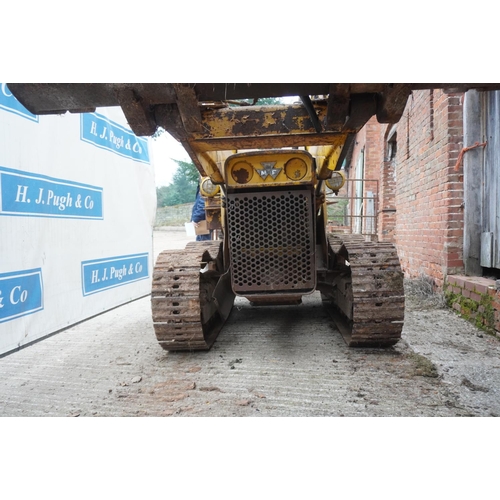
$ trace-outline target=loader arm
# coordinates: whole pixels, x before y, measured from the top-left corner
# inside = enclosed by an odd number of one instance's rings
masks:
[[[396,123],[402,115],[408,98],[413,90],[442,88],[449,91],[462,92],[472,88],[483,90],[499,90],[500,84],[465,84],[421,83],[417,84],[351,83],[313,83],[249,84],[241,83],[163,84],[107,83],[87,84],[10,83],[8,88],[28,110],[35,114],[51,114],[92,112],[99,107],[121,106],[132,130],[139,136],[151,136],[161,126],[182,144],[201,174],[209,177],[216,183],[223,183],[222,166],[226,157],[236,151],[244,149],[266,149],[304,146],[308,148],[324,147],[321,157],[328,159],[327,173],[338,168],[343,158],[342,147],[375,114],[380,123]],[[298,103],[276,106],[258,106],[258,99],[266,97],[285,97],[299,96]]]

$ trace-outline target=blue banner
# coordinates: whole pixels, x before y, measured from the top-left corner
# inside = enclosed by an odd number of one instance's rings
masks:
[[[102,198],[103,192],[102,188],[36,174],[0,167],[0,215],[42,217],[74,218],[85,219],[103,219],[103,203]]]
[[[0,83],[0,108],[18,115],[33,121],[38,122],[40,117],[29,112],[13,95],[8,88],[7,84],[3,83]]]
[[[43,294],[42,273],[40,268],[34,269],[2,274],[0,274],[0,323],[12,320],[22,316],[34,313],[43,309]]]
[[[148,145],[146,140],[138,137],[130,130],[120,125],[97,113],[85,113],[81,115],[81,140],[92,144],[100,148],[108,150],[121,156],[145,163],[150,163]]]
[[[84,296],[133,282],[148,278],[149,274],[148,269],[148,253],[138,254],[85,261],[81,263],[82,273],[82,287]]]

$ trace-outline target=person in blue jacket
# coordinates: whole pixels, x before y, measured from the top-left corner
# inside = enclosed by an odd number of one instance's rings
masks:
[[[195,202],[192,211],[192,215],[191,219],[195,226],[200,222],[206,219],[205,208],[205,203],[204,199],[201,195],[200,190],[198,185],[197,189]],[[196,241],[211,240],[211,234],[210,234],[198,235],[196,237]]]

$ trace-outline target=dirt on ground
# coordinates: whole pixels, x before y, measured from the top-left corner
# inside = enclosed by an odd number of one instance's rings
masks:
[[[478,329],[447,308],[439,295],[424,292],[416,281],[408,283],[404,327],[401,342],[389,349],[349,349],[325,310],[317,293],[307,296],[300,306],[256,307],[239,297],[227,323],[209,352],[167,353],[157,344],[152,325],[149,297],[143,298],[82,323],[0,360],[0,416],[201,416],[208,417],[231,416],[244,417],[277,416],[371,417],[378,416],[500,416],[500,339]],[[180,228],[155,231],[155,255],[162,249],[183,248],[190,239]]]

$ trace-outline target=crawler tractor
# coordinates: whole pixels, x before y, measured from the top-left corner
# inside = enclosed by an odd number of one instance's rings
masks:
[[[327,161],[318,170],[316,157],[304,149],[274,149],[238,153],[227,158],[224,165],[224,193],[221,202],[221,217],[212,215],[209,219],[212,229],[222,228],[223,241],[191,242],[183,252],[167,250],[159,254],[154,271],[151,299],[155,332],[160,344],[167,350],[209,349],[230,312],[236,295],[244,297],[256,305],[300,304],[303,295],[320,290],[325,305],[332,315],[349,346],[373,345],[386,346],[395,344],[400,337],[404,318],[404,302],[403,279],[396,252],[392,245],[366,242],[359,236],[326,234],[326,208],[323,184],[319,178],[329,176]],[[340,173],[335,173],[335,178],[325,181],[334,191],[340,189],[343,179]],[[214,195],[217,189],[204,188],[202,192]]]
[[[374,114],[380,123],[397,123],[413,90],[439,88],[464,91],[470,88],[488,89],[492,84],[9,84],[10,90],[32,113],[91,112],[97,107],[120,105],[133,131],[138,135],[152,135],[161,126],[182,144],[205,179],[201,189],[207,199],[207,218],[210,228],[219,230],[223,239],[188,243],[184,251],[164,251],[158,257],[153,274],[151,298],[153,321],[158,342],[165,350],[193,350],[210,348],[231,311],[235,296],[243,296],[256,305],[300,304],[303,296],[318,291],[349,346],[391,346],[400,340],[404,317],[403,277],[395,248],[387,243],[367,242],[360,235],[327,234],[325,190],[339,191],[343,180],[340,170],[355,135]],[[259,98],[300,96],[300,103],[259,106]]]

